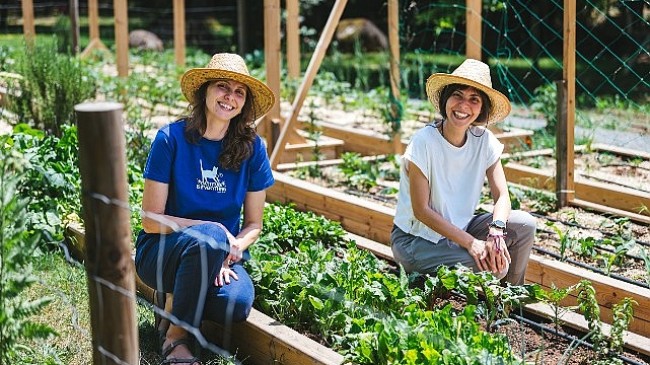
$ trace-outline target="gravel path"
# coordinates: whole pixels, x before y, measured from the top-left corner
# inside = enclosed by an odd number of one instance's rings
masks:
[[[589,137],[593,138],[593,143],[601,143],[634,150],[642,151],[650,153],[650,135],[631,132],[613,130],[600,128],[594,129],[588,129],[580,127],[576,127],[575,132],[575,138]],[[516,117],[508,117],[505,121],[506,125],[518,128],[536,130],[543,128],[545,125],[545,121],[540,119],[535,119]]]

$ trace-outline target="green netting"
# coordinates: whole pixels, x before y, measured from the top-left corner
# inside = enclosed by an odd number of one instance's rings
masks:
[[[650,1],[576,1],[576,73],[577,124],[593,126],[600,118],[611,118],[610,125],[619,122],[609,109],[625,109],[627,121],[646,127],[650,122],[647,103],[650,98]],[[563,49],[563,1],[483,0],[481,49],[483,60],[492,66],[494,86],[505,94],[522,109],[530,109],[542,114],[550,123],[555,121],[555,81],[562,79]],[[467,39],[465,1],[403,1],[400,5],[400,45],[402,56],[402,87],[413,97],[424,98],[426,78],[433,72],[451,72],[465,57]]]

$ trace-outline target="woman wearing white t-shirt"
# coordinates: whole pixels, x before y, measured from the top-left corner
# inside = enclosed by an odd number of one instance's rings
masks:
[[[434,273],[440,265],[452,266],[462,264],[478,271],[488,271],[514,284],[523,284],[536,227],[535,220],[530,214],[517,210],[512,210],[504,171],[500,159],[504,147],[486,127],[502,120],[509,114],[511,107],[507,97],[492,87],[489,66],[477,60],[467,59],[452,74],[436,73],[429,77],[426,88],[429,99],[442,116],[442,120],[426,126],[414,135],[403,156],[398,201],[391,238],[394,257],[407,272]],[[475,214],[486,177],[494,200],[494,209],[492,213]]]

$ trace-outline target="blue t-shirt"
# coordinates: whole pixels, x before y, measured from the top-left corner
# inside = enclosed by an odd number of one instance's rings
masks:
[[[243,161],[238,171],[223,169],[217,161],[222,151],[222,141],[214,141],[203,138],[196,144],[191,143],[185,139],[184,132],[186,124],[184,119],[161,128],[154,139],[144,172],[144,178],[168,184],[169,190],[165,211],[167,215],[185,218],[218,222],[222,224],[235,236],[240,232],[241,211],[246,193],[250,191],[260,191],[272,186],[274,180],[266,149],[260,137],[256,135],[251,156]]]

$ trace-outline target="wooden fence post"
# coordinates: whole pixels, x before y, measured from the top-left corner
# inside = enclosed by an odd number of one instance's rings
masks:
[[[557,161],[556,180],[556,191],[558,208],[569,205],[575,198],[574,165],[574,152],[575,104],[575,65],[576,43],[576,0],[564,0],[564,7],[563,74],[563,81],[557,83],[557,105],[556,154]]]
[[[175,61],[177,66],[185,66],[186,39],[185,28],[185,0],[174,0],[173,3],[174,43],[175,57]]]
[[[33,8],[33,0],[22,0],[21,3],[22,8],[23,24],[23,31],[25,40],[28,45],[33,45],[35,37],[34,11]]]
[[[400,71],[399,67],[400,63],[399,23],[399,0],[388,0],[388,33],[389,41],[390,63],[390,77],[391,93],[394,100],[391,109],[392,116],[397,120],[393,121],[401,123],[401,117],[398,104],[401,103],[400,86]],[[392,139],[395,154],[403,154],[404,148],[401,139],[401,124],[399,129],[394,131]]]
[[[116,45],[116,59],[118,76],[123,77],[127,77],[129,74],[129,56],[128,33],[128,0],[114,0],[115,43]]]
[[[92,51],[96,49],[107,53],[109,52],[108,48],[104,45],[100,38],[98,0],[88,0],[88,10],[89,42],[85,49],[81,53],[81,58],[86,57],[91,54]]]
[[[297,79],[301,74],[300,36],[299,13],[299,0],[286,0],[286,43],[287,65],[287,73],[290,79]]]
[[[267,141],[267,151],[270,154],[275,143],[271,136],[272,122],[281,120],[281,107],[280,109],[281,89],[281,42],[280,38],[281,28],[281,11],[280,0],[264,0],[264,55],[266,71],[266,82],[269,87],[276,96],[277,101],[259,123],[263,126],[259,130],[265,133],[263,136]]]
[[[308,92],[312,85],[319,68],[329,46],[334,33],[347,3],[347,0],[336,0],[334,5],[319,39],[314,53],[313,53],[301,84],[292,103],[291,115],[286,119],[270,157],[271,166],[275,169],[279,163],[281,154],[284,152],[286,143],[292,134],[298,136],[295,130],[291,133],[291,129],[297,121],[299,112],[303,104]]]
[[[71,50],[75,56],[80,53],[80,40],[79,17],[79,0],[69,0],[69,15],[71,23],[72,43],[72,48]]]
[[[75,110],[78,122],[79,154],[87,254],[85,264],[88,279],[94,364],[139,364],[137,325],[135,306],[135,293],[134,266],[131,256],[132,249],[126,168],[125,141],[121,104],[110,102],[77,104]]]
[[[466,0],[466,57],[472,59],[481,60],[482,56],[482,0]]]

